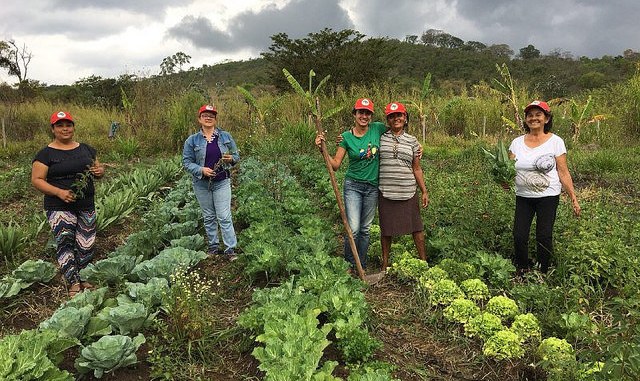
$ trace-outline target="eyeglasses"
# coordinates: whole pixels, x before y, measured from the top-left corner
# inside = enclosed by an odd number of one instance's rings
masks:
[[[216,117],[216,115],[214,114],[204,114],[204,113],[200,115],[201,118],[206,119],[215,119]]]
[[[393,119],[397,118],[404,117],[404,113],[392,113],[387,115],[387,119]]]
[[[59,122],[52,125],[55,127],[65,128],[74,127],[74,123],[70,122]]]

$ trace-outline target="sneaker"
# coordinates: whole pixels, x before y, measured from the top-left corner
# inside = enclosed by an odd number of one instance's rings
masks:
[[[222,254],[222,250],[219,248],[211,248],[207,250],[207,254],[210,256],[218,255]]]
[[[233,248],[230,248],[224,251],[224,253],[225,257],[230,261],[234,261],[237,259],[237,255],[235,252]]]

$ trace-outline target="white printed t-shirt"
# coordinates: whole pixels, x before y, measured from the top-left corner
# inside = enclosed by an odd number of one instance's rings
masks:
[[[562,188],[556,166],[556,157],[566,154],[566,149],[563,139],[554,134],[546,142],[537,147],[533,148],[528,147],[524,141],[524,135],[514,139],[509,147],[509,151],[515,155],[516,163],[515,161],[516,174],[515,183],[517,196],[532,198],[536,198],[560,195]]]

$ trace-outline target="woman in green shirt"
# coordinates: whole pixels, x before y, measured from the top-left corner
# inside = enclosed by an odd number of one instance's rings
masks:
[[[347,220],[353,234],[361,265],[365,270],[370,239],[370,227],[376,212],[378,197],[378,182],[380,137],[387,129],[383,123],[371,122],[374,110],[372,101],[366,97],[357,100],[352,110],[354,117],[354,126],[341,134],[342,140],[338,146],[335,156],[330,158],[330,164],[335,172],[339,169],[345,156],[350,157],[343,187],[343,195]],[[354,269],[355,262],[347,236],[344,240],[344,257]],[[320,145],[325,136],[319,134],[316,138],[316,145]]]

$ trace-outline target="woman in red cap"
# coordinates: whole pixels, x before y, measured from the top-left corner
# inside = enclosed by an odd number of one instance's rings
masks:
[[[405,131],[408,125],[408,114],[404,105],[398,102],[392,102],[386,106],[385,113],[389,130],[382,135],[380,140],[379,205],[379,219],[381,231],[382,265],[382,271],[387,268],[391,245],[393,236],[412,234],[419,256],[422,260],[426,260],[426,254],[424,228],[420,213],[419,203],[424,208],[428,207],[429,199],[420,162],[421,148],[416,138]],[[420,188],[421,194],[419,201],[416,187]]]
[[[57,260],[68,287],[71,298],[84,289],[90,289],[94,286],[80,280],[79,270],[87,266],[93,258],[96,233],[96,216],[94,198],[94,179],[104,176],[104,167],[98,162],[95,149],[87,144],[74,141],[75,122],[70,113],[62,111],[52,113],[50,120],[53,141],[37,153],[32,164],[31,182],[35,188],[44,194],[44,208],[57,244]]]
[[[203,105],[198,112],[198,122],[201,130],[187,138],[184,144],[182,161],[184,167],[192,176],[194,191],[203,213],[204,225],[208,240],[208,255],[224,254],[227,259],[232,260],[236,259],[236,251],[237,239],[232,220],[231,209],[231,191],[230,168],[238,162],[240,158],[237,146],[230,133],[221,129],[217,125],[217,109],[212,105]],[[219,246],[218,227],[220,228],[223,243],[225,247],[223,252]]]
[[[338,170],[345,156],[349,156],[349,162],[344,182],[343,193],[346,214],[349,226],[353,234],[358,255],[362,268],[366,268],[368,251],[370,239],[370,227],[375,215],[378,196],[378,182],[380,137],[386,130],[386,126],[378,122],[372,122],[374,107],[373,102],[367,98],[361,98],[356,101],[352,111],[354,118],[354,124],[352,128],[342,133],[341,138],[335,156],[330,159],[333,170]],[[344,257],[354,269],[355,262],[347,236],[344,240]],[[324,138],[323,134],[319,134],[314,142],[319,146]]]
[[[515,159],[516,175],[515,181],[516,203],[513,232],[515,255],[515,263],[519,276],[530,270],[531,266],[528,255],[529,232],[534,216],[536,217],[537,260],[543,273],[547,273],[553,252],[553,244],[552,233],[561,191],[564,187],[571,200],[574,214],[579,217],[581,210],[574,189],[572,178],[568,170],[565,144],[561,138],[550,131],[553,124],[553,117],[549,106],[546,102],[535,100],[524,108],[525,120],[524,128],[525,134],[514,139],[509,148],[510,158]]]

